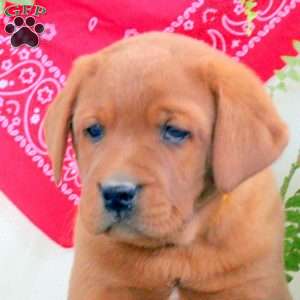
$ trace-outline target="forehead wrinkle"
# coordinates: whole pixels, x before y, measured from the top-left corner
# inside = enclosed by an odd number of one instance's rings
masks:
[[[145,45],[141,45],[131,44],[131,46],[125,45],[117,47],[105,53],[105,59],[102,59],[97,73],[101,73],[105,78],[111,82],[110,88],[121,86],[123,94],[132,94],[132,90],[135,90],[135,94],[137,94],[141,87],[145,84],[145,80],[154,76],[160,76],[165,68],[166,70],[175,63],[174,56],[170,50],[159,46],[153,45],[150,47],[145,47]]]
[[[113,101],[115,105],[116,119],[132,119],[141,118],[141,116],[145,115],[145,111],[147,106],[152,103],[163,94],[167,92],[166,87],[160,83],[163,79],[164,75],[157,76],[157,70],[152,70],[152,72],[146,72],[145,70],[138,74],[138,70],[134,70],[131,75],[132,76],[127,76],[121,75],[118,81],[114,83],[114,85],[108,92],[112,101]]]
[[[150,104],[155,102],[163,96],[175,97],[187,79],[183,71],[183,66],[174,60],[174,54],[167,49],[157,47],[152,47],[140,49],[140,47],[130,47],[130,49],[125,48],[111,53],[107,52],[101,60],[99,58],[97,71],[85,81],[86,83],[85,87],[81,94],[85,97],[89,98],[93,101],[86,101],[93,104],[102,101],[104,106],[108,105],[107,101],[114,105],[115,119],[120,120],[127,120],[133,122],[134,119],[141,118],[145,113],[146,107]]]
[[[104,95],[100,92],[96,90],[93,83],[84,87],[79,93],[73,113],[73,118],[74,122],[78,122],[78,123],[92,120],[100,122],[106,125],[110,125],[114,121],[115,115],[115,102],[110,100],[108,96]],[[94,91],[90,91],[92,88]]]

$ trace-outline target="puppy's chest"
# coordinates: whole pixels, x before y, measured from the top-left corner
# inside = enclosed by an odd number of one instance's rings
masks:
[[[170,255],[141,256],[142,257],[131,256],[128,252],[126,257],[120,258],[123,256],[114,256],[114,258],[110,260],[104,259],[100,262],[99,268],[102,272],[104,271],[111,279],[116,280],[125,286],[134,286],[137,288],[146,288],[151,289],[155,288],[164,289],[168,288],[172,290],[177,288],[184,287],[193,281],[194,274],[193,270],[192,263],[186,259]]]
[[[192,251],[179,251],[176,249],[164,250],[156,253],[152,253],[148,251],[141,251],[137,252],[133,251],[120,251],[120,249],[114,249],[114,251],[104,251],[103,247],[98,261],[99,265],[96,271],[106,274],[110,278],[117,281],[123,286],[134,286],[138,288],[146,288],[150,289],[155,288],[167,288],[171,289],[175,288],[200,289],[206,288],[212,282],[207,282],[207,278],[218,271],[222,270],[222,264],[216,255],[209,256],[209,253],[205,252],[207,256],[203,256],[202,250]]]
[[[186,258],[170,255],[166,257],[166,256],[143,259],[132,262],[131,267],[128,266],[127,272],[127,276],[123,273],[122,276],[122,281],[128,282],[129,279],[133,285],[135,284],[144,288],[168,288],[173,291],[183,288],[194,288],[197,286],[201,285],[201,278],[205,277],[206,270],[202,272],[198,269],[197,262]],[[128,272],[132,275],[128,277]]]

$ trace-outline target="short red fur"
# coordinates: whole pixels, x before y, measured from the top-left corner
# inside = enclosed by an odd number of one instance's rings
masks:
[[[58,182],[67,138],[72,122],[72,133],[83,187],[75,232],[75,257],[69,291],[69,300],[168,300],[173,289],[177,288],[180,299],[219,300],[290,300],[283,268],[283,212],[279,194],[269,167],[281,154],[288,141],[287,129],[275,109],[261,82],[250,69],[203,43],[181,35],[162,33],[148,33],[118,42],[98,53],[79,58],[74,65],[64,90],[50,106],[45,121],[46,142],[53,165],[55,177]],[[99,191],[99,184],[117,177],[142,182],[144,187],[137,200],[135,213],[127,221],[111,224]],[[167,122],[189,131],[192,136],[180,145],[170,145],[161,140],[159,129]],[[92,143],[84,133],[85,128],[96,122],[105,126],[105,135],[99,143]]]

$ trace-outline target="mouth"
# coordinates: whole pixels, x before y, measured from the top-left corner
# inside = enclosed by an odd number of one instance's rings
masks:
[[[144,248],[152,248],[173,247],[177,245],[176,238],[174,241],[173,235],[169,236],[159,237],[155,237],[152,235],[148,235],[147,233],[133,225],[121,220],[122,221],[115,221],[109,224],[103,229],[101,233],[119,242],[122,242]]]
[[[119,231],[123,230],[127,232],[128,230],[133,231],[134,229],[132,223],[132,219],[133,211],[127,212],[122,212],[116,211],[118,212],[104,214],[103,220],[98,232],[100,234],[109,234],[116,229]]]
[[[149,242],[153,240],[149,237],[148,237],[143,233],[139,231],[132,226],[129,225],[124,222],[116,222],[116,221],[112,223],[106,226],[106,227],[101,233],[110,237],[118,241],[142,246],[146,246]]]
[[[105,234],[109,234],[115,232],[124,232],[124,234],[129,233],[127,232],[134,233],[134,231],[137,235],[138,231],[131,226],[130,225],[124,218],[118,217],[116,217],[112,219],[102,228],[101,233]]]
[[[109,234],[113,227],[113,225],[110,225],[104,229],[103,232],[105,234]]]
[[[107,227],[103,233],[109,237],[119,242],[125,243],[131,245],[143,248],[153,248],[172,247],[176,245],[171,242],[165,240],[155,239],[136,229],[124,224],[118,223],[114,223]]]
[[[164,232],[157,231],[143,223],[140,223],[138,219],[132,216],[128,218],[123,218],[110,214],[106,214],[103,220],[102,227],[98,233],[103,234],[117,241],[144,247],[158,248],[163,247],[167,247],[183,244],[188,244],[196,234],[186,234],[185,228],[191,227],[188,225],[193,222],[195,216],[193,212],[192,214],[184,218],[177,216],[177,226],[172,226],[168,231],[166,227]],[[172,222],[173,225],[175,217],[178,213],[176,209],[173,208],[173,213],[168,223]]]

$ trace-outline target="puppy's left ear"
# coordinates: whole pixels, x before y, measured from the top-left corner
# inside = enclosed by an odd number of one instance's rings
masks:
[[[71,126],[71,122],[73,111],[73,109],[81,83],[91,70],[91,63],[92,59],[88,56],[84,56],[75,61],[64,88],[63,89],[49,106],[45,117],[44,128],[46,144],[48,148],[48,153],[50,157],[53,169],[55,182],[58,183],[60,179],[62,165],[66,148],[67,140]]]
[[[214,180],[217,187],[220,191],[228,192],[232,190],[238,185],[248,178],[269,166],[273,161],[277,159],[287,144],[288,138],[288,133],[286,125],[282,122],[270,98],[265,91],[262,83],[254,73],[245,66],[219,54],[210,61],[209,70],[210,83],[215,95],[216,116],[212,149],[212,163]]]

